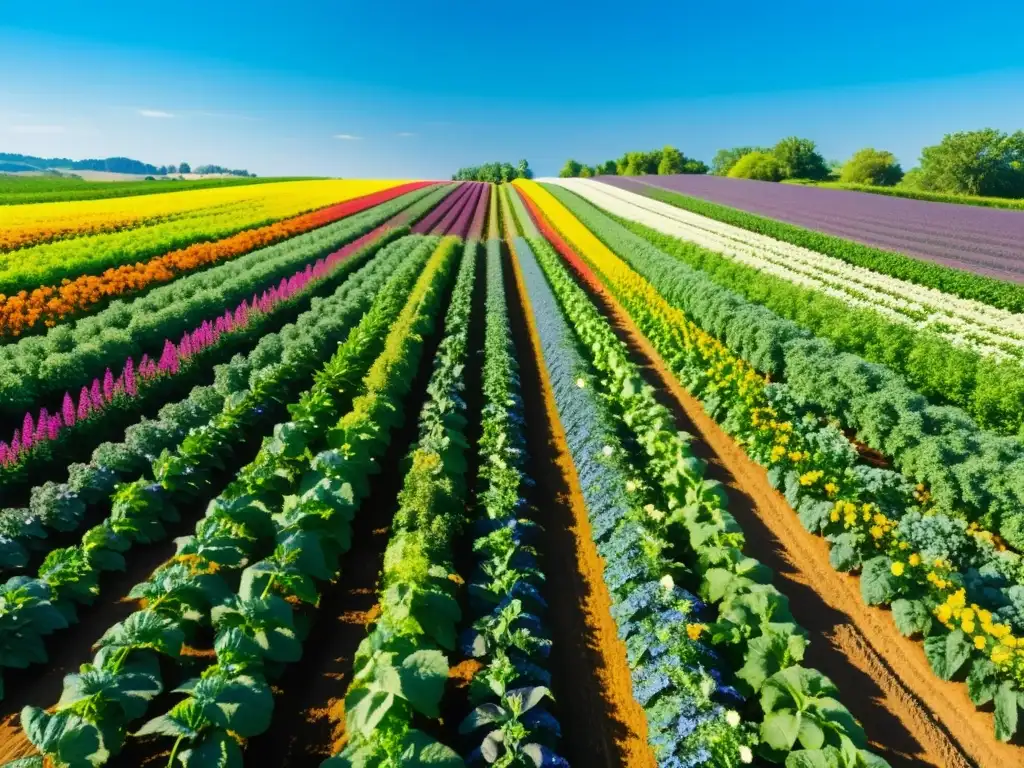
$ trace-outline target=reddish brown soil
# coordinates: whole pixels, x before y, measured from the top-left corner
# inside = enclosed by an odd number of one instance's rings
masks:
[[[573,766],[655,768],[654,756],[648,746],[646,717],[633,697],[625,647],[619,639],[610,611],[610,600],[603,578],[603,563],[594,546],[576,472],[567,447],[542,358],[531,311],[514,257],[512,271],[506,268],[507,283],[514,338],[519,354],[531,474],[536,483],[533,498],[539,510],[538,520],[547,531],[539,546],[547,587],[545,594],[550,606],[547,616],[552,631],[553,647],[549,665],[563,733],[561,751]]]
[[[769,485],[766,474],[704,411],[702,405],[679,384],[647,339],[609,294],[593,295],[656,388],[662,400],[675,412],[679,426],[699,438],[693,445],[696,454],[708,461],[708,475],[729,487],[729,508],[746,532],[746,551],[775,570],[775,585],[789,597],[793,615],[809,632],[812,640],[805,663],[822,671],[840,688],[842,701],[865,727],[874,750],[895,766],[934,766],[954,768],[1024,765],[1024,749],[995,740],[992,714],[975,710],[963,684],[942,681],[931,671],[920,643],[900,636],[887,610],[866,606],[861,598],[858,577],[836,572],[829,563],[827,542],[805,531],[782,495]]]

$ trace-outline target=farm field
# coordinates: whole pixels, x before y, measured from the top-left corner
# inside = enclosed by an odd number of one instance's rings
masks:
[[[764,182],[697,175],[629,179],[612,176],[600,177],[602,181],[633,191],[652,195],[667,202],[677,202],[672,193],[742,210],[888,251],[897,251],[978,274],[1024,283],[1024,263],[1021,259],[1020,243],[1024,237],[1024,222],[1018,211],[885,197],[855,191],[794,185],[779,186]]]
[[[884,197],[775,184],[767,202],[748,181],[674,177],[476,181],[276,180],[89,199],[11,202],[0,208],[0,768],[319,766],[323,768],[632,767],[959,768],[1024,764],[1024,285],[1024,213],[944,205]]]

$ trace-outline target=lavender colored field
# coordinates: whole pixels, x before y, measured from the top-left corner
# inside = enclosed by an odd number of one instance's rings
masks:
[[[437,227],[449,216],[451,211],[458,210],[466,198],[472,191],[472,185],[467,182],[461,182],[456,190],[450,194],[428,215],[415,224],[412,231],[418,234],[427,234],[435,231],[444,232]]]
[[[653,186],[717,203],[876,247],[899,252],[987,276],[1024,282],[1024,212],[993,209],[879,196],[857,192],[709,176],[675,175],[626,178],[614,176],[599,176],[600,181],[641,193]]]

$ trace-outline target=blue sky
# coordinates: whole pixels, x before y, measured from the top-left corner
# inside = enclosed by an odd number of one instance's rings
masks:
[[[669,143],[706,162],[722,146],[771,143],[788,134],[811,137],[827,158],[843,159],[864,145],[890,149],[910,168],[923,147],[951,131],[992,126],[1010,130],[1024,128],[1024,3],[1014,0],[967,4],[937,0],[693,3],[648,0],[575,2],[532,0],[504,3],[437,0],[431,3],[189,0],[165,3],[51,0],[46,3],[5,3],[0,27],[0,151],[71,157],[124,155],[155,163],[217,163],[269,175],[294,174],[445,178],[458,166],[526,157],[538,173],[554,174],[567,157],[593,162]]]

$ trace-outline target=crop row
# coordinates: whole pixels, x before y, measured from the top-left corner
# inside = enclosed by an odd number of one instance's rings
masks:
[[[867,289],[843,287],[812,268],[804,271],[791,253],[784,254],[767,238],[731,228],[747,237],[740,243],[730,239],[702,242],[700,229],[678,223],[676,216],[700,217],[632,193],[616,191],[606,196],[602,191],[615,189],[601,184],[592,186],[568,180],[559,183],[622,220],[625,226],[665,252],[706,273],[715,282],[833,342],[839,348],[894,369],[931,399],[962,407],[984,427],[1013,435],[1024,427],[1024,383],[1020,377],[1021,355],[1024,351],[1024,318],[989,307],[976,316],[972,309],[958,315],[957,305],[983,306],[933,291],[927,308],[919,307],[909,314],[886,306],[894,297]],[[879,276],[896,290],[898,304],[926,289]],[[745,249],[749,238],[760,238],[770,244],[764,248]],[[787,245],[819,259],[829,258]]]
[[[253,229],[247,229],[224,239],[206,243],[190,240],[185,244],[163,241],[153,244],[153,256],[145,261],[127,262],[120,248],[87,250],[90,258],[111,257],[121,266],[111,266],[99,275],[83,273],[88,265],[72,260],[60,261],[61,265],[70,269],[69,276],[59,283],[45,283],[54,276],[43,276],[41,283],[34,278],[29,291],[21,290],[10,296],[0,295],[0,337],[18,337],[34,329],[51,327],[72,317],[85,314],[113,299],[129,296],[155,285],[164,284],[182,275],[318,228],[406,193],[424,187],[423,183],[388,187],[372,194],[363,194],[360,186],[353,186],[351,199],[314,212]],[[138,244],[146,239],[135,231],[122,234],[128,243]],[[28,264],[39,266],[25,253]]]
[[[169,218],[200,215],[207,210],[239,205],[263,206],[266,213],[276,210],[286,210],[285,201],[311,209],[337,201],[339,193],[344,194],[349,183],[337,180],[315,180],[311,181],[279,181],[246,186],[230,186],[216,185],[206,188],[189,185],[182,189],[173,184],[145,185],[164,193],[148,196],[37,204],[25,204],[0,208],[0,252],[37,243],[126,228]],[[304,209],[292,207],[293,213]]]
[[[664,189],[645,186],[642,191],[653,198],[700,215],[836,258],[851,264],[947,293],[1017,313],[1024,312],[1024,288],[1014,283],[968,272],[855,242],[838,237]]]
[[[350,525],[374,468],[374,454],[384,446],[400,406],[395,393],[408,386],[407,367],[420,349],[442,297],[454,250],[449,242],[436,250],[409,293],[407,277],[420,269],[411,260],[374,299],[373,306],[319,374],[313,389],[292,408],[293,421],[277,426],[254,460],[210,506],[193,535],[179,541],[178,556],[132,592],[145,606],[109,630],[100,641],[94,663],[66,679],[64,695],[54,712],[27,707],[21,718],[27,734],[41,752],[69,766],[99,765],[121,748],[129,727],[144,716],[148,701],[165,688],[156,652],[174,659],[182,669],[189,666],[180,651],[205,626],[213,625],[216,663],[178,689],[188,697],[142,727],[138,733],[174,737],[173,755],[188,765],[203,765],[215,755],[234,766],[242,761],[237,736],[254,736],[269,726],[273,703],[266,681],[300,656],[304,625],[293,616],[303,602],[317,602],[317,583],[333,578],[350,539]],[[88,678],[105,680],[104,686],[82,686]]]
[[[467,450],[467,405],[462,395],[477,258],[476,240],[466,243],[444,325],[444,336],[436,352],[426,399],[420,411],[418,441],[409,458],[410,467],[404,478],[385,554],[378,601],[380,609],[373,626],[355,654],[352,681],[345,697],[345,726],[348,739],[344,750],[324,764],[334,766],[419,764],[429,754],[437,766],[462,765],[456,753],[413,725],[415,714],[437,719],[449,668],[447,653],[455,650],[458,624],[461,616],[453,563],[453,544],[462,526],[466,492]],[[406,370],[402,384],[408,389],[413,376]]]
[[[530,482],[525,473],[524,415],[505,292],[500,241],[493,238],[486,243],[486,306],[484,344],[482,431],[480,439],[475,518],[471,528],[475,565],[468,581],[468,600],[471,625],[461,636],[461,653],[481,664],[469,683],[469,701],[473,710],[460,727],[460,733],[475,734],[486,728],[486,735],[466,760],[471,764],[509,764],[568,768],[568,763],[557,755],[559,725],[544,705],[551,694],[547,660],[552,644],[545,627],[545,578],[534,547],[542,529],[526,516],[522,489]]]
[[[222,370],[216,386],[195,388],[186,402],[162,409],[160,419],[131,432],[124,443],[105,446],[96,452],[100,461],[71,468],[70,483],[48,488],[42,500],[51,502],[49,525],[69,531],[80,526],[88,510],[95,517],[109,510],[106,518],[83,535],[80,546],[50,551],[34,580],[14,576],[5,587],[15,597],[28,585],[32,588],[34,601],[9,600],[0,620],[4,665],[16,667],[45,660],[42,637],[53,628],[38,624],[26,610],[38,603],[53,604],[69,622],[75,618],[75,604],[90,603],[99,593],[98,577],[102,571],[124,569],[124,553],[136,543],[147,543],[166,536],[164,523],[177,519],[178,511],[203,498],[238,461],[238,447],[244,445],[247,436],[279,412],[281,404],[294,396],[359,322],[363,313],[376,306],[375,316],[393,322],[397,308],[388,316],[388,303],[374,298],[384,287],[393,289],[392,303],[408,289],[436,241],[412,237],[394,244],[351,278],[330,298],[303,315],[293,328],[265,337],[251,356],[237,358]],[[22,537],[40,534],[40,521],[31,514],[22,519]]]
[[[671,430],[672,415],[660,404],[608,324],[570,277],[547,242],[534,239],[532,247],[518,240],[516,246],[542,341],[546,325],[562,328],[562,343],[550,342],[545,351],[559,413],[569,414],[567,438],[582,478],[594,535],[606,563],[605,576],[633,674],[635,695],[647,713],[651,741],[660,765],[701,763],[735,765],[753,760],[753,748],[771,762],[827,760],[845,756],[851,765],[885,765],[866,750],[866,734],[837,700],[838,691],[823,674],[802,666],[807,634],[793,622],[786,598],[771,585],[771,571],[742,552],[742,533],[726,508],[727,498],[719,483],[703,479],[704,464],[692,455],[689,435]],[[798,732],[788,726],[795,720],[805,724]],[[703,601],[683,587],[699,590]],[[586,362],[575,349],[588,351]]]
[[[213,326],[228,312],[236,313],[244,300],[250,310],[259,303],[260,293],[311,268],[318,259],[327,258],[341,246],[373,231],[406,206],[432,205],[436,200],[431,192],[417,191],[313,232],[176,281],[129,303],[117,302],[99,315],[51,330],[45,337],[26,338],[14,345],[0,347],[0,391],[4,394],[0,412],[11,429],[21,427],[26,409],[32,416],[40,406],[49,406],[48,414],[62,413],[65,394],[80,403],[80,389],[98,377],[102,383],[107,368],[118,372],[115,381],[122,375],[130,360],[136,373],[150,360],[158,362],[169,341],[176,342],[180,335],[193,333],[207,323]]]
[[[615,215],[646,225],[786,280],[827,292],[852,307],[872,307],[892,320],[930,331],[959,346],[969,347],[986,356],[1021,358],[1024,354],[1024,317],[978,302],[964,299],[852,265],[838,259],[707,218],[640,195],[595,182],[576,179],[551,182],[565,187]]]
[[[841,432],[806,413],[789,395],[786,384],[771,384],[750,365],[690,320],[639,273],[643,266],[633,259],[645,251],[621,252],[637,273],[599,243],[580,234],[570,214],[541,198],[545,213],[575,244],[602,278],[599,282],[587,265],[575,259],[574,269],[595,285],[605,284],[623,305],[678,378],[754,459],[768,470],[768,479],[782,491],[806,528],[831,542],[831,562],[838,570],[861,572],[861,596],[870,605],[890,605],[898,630],[906,636],[921,635],[931,668],[943,679],[968,675],[970,696],[980,705],[996,699],[996,733],[1004,741],[1016,730],[1018,698],[1024,679],[1024,653],[1016,649],[1024,624],[1021,598],[1022,564],[1019,556],[994,546],[991,534],[931,507],[929,499],[895,473],[862,466]],[[562,242],[563,256],[575,258]],[[561,243],[560,235],[552,230],[549,237]]]
[[[982,431],[965,413],[953,407],[934,407],[893,371],[836,349],[829,341],[815,337],[791,321],[746,300],[635,235],[585,201],[555,187],[552,193],[579,219],[578,232],[602,247],[600,240],[618,252],[668,300],[760,372],[785,381],[787,392],[799,406],[837,420],[845,428],[854,429],[859,439],[891,459],[903,474],[925,485],[936,510],[994,530],[1014,547],[1024,548],[1024,446],[1015,439]],[[550,194],[536,186],[538,194]]]

